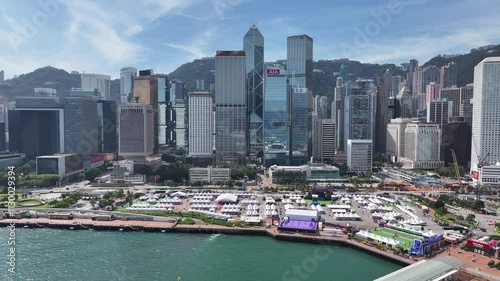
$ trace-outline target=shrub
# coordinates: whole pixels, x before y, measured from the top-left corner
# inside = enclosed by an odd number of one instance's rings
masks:
[[[495,267],[495,261],[493,260],[491,260],[487,263],[488,267],[492,268]]]

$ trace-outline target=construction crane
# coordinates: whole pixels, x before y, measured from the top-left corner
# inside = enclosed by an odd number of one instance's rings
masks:
[[[490,153],[488,152],[481,160],[481,157],[479,153],[480,152],[478,148],[477,144],[474,137],[472,137],[473,145],[474,145],[473,149],[475,150],[477,157],[478,162],[477,165],[477,183],[476,188],[477,196],[477,200],[480,200],[481,190],[481,185],[480,183],[482,175],[482,167],[489,165],[485,162]]]
[[[453,161],[456,178],[457,178],[459,186],[459,189],[462,189],[462,184],[460,172],[458,162],[456,156],[455,150],[452,148],[450,149]]]

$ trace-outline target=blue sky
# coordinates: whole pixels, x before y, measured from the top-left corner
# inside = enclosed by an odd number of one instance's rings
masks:
[[[314,40],[314,59],[333,59],[346,57],[364,62],[378,63],[391,62],[399,64],[415,57],[422,63],[438,54],[466,53],[473,47],[500,43],[500,0],[311,0],[307,1],[283,0],[132,0],[38,0],[28,1],[0,0],[0,70],[4,69],[8,78],[48,65],[64,69],[107,74],[117,79],[121,66],[133,66],[141,69],[152,68],[158,73],[169,73],[182,64],[204,56],[213,56],[216,50],[242,49],[242,38],[252,23],[256,22],[265,39],[265,61],[271,61],[286,58],[286,36],[308,33]]]

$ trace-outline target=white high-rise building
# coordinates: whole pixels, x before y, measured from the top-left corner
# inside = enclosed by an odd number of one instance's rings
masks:
[[[372,140],[357,140],[347,139],[347,165],[350,171],[357,172],[366,172],[372,170],[373,148],[373,144]]]
[[[391,119],[390,123],[387,126],[386,151],[386,155],[394,162],[398,162],[402,156],[404,158],[405,142],[405,130],[408,124],[411,123],[411,119],[405,118],[398,118],[394,119]]]
[[[439,124],[433,124],[411,123],[413,124],[408,124],[405,130],[405,152],[401,162],[404,164],[403,168],[414,169],[434,169],[443,165],[443,161],[440,160],[441,138],[441,129]]]
[[[97,74],[82,73],[81,76],[81,88],[93,88],[98,90],[100,94],[100,99],[105,100],[110,100],[110,84],[111,76],[107,75]]]
[[[489,166],[483,171],[477,166],[480,160],[482,165],[488,163],[495,164],[500,161],[500,63],[500,57],[489,57],[480,62],[474,69],[474,89],[472,101],[473,106],[472,125],[471,172],[475,181],[478,180],[480,184],[495,185],[500,185],[500,165],[495,165]],[[497,167],[499,169],[491,169]]]
[[[134,80],[137,76],[137,69],[133,67],[123,67],[120,71],[120,102],[122,103],[126,103],[133,102],[134,91],[133,88],[134,84]]]
[[[212,94],[209,92],[190,92],[188,95],[189,121],[189,156],[212,156],[213,150],[213,131],[214,127],[213,110],[213,103]]]

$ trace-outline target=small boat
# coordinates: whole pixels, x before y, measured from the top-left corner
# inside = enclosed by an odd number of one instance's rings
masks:
[[[74,227],[70,227],[70,230],[74,230]]]
[[[28,225],[25,225],[24,228],[28,228]]]
[[[165,230],[161,230],[162,234],[163,233],[167,232]]]
[[[123,231],[123,228],[120,228],[119,231]]]

